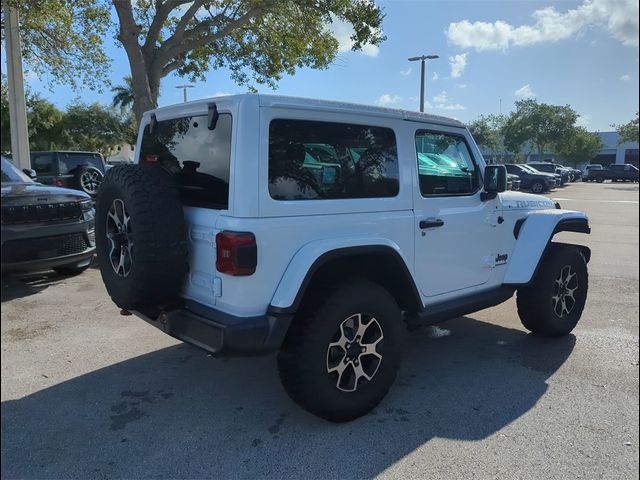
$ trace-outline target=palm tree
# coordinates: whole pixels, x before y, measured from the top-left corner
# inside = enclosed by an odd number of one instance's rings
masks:
[[[112,101],[112,106],[115,108],[120,108],[121,112],[123,112],[128,108],[132,106],[134,101],[134,93],[132,85],[132,76],[124,76],[124,85],[119,85],[112,88],[111,91],[115,94]]]

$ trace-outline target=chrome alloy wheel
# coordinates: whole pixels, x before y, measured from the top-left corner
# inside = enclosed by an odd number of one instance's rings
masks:
[[[91,195],[95,195],[97,193],[102,181],[102,176],[99,171],[93,170],[87,170],[80,176],[80,183],[83,190],[87,193]]]
[[[114,199],[107,215],[106,222],[106,235],[110,244],[109,259],[114,272],[121,277],[127,277],[130,273],[132,265],[132,254],[133,244],[130,217],[127,212],[124,202],[120,199]]]
[[[570,265],[566,265],[561,270],[559,276],[554,283],[552,300],[553,302],[554,311],[558,317],[562,318],[570,314],[576,304],[575,294],[579,287],[577,274]]]
[[[355,392],[359,386],[372,380],[380,367],[383,356],[376,350],[384,338],[382,329],[378,321],[373,316],[357,313],[342,321],[332,343],[328,345],[326,364],[327,372],[335,377],[337,389],[346,392]]]

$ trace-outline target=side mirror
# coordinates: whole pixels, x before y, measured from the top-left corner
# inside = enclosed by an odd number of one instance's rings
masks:
[[[25,169],[27,168],[23,169],[23,173],[24,173],[30,178],[33,180],[35,180],[37,176],[35,170],[31,169]]]
[[[480,198],[484,201],[496,198],[497,194],[506,191],[507,187],[507,171],[505,165],[489,165],[485,167],[484,176],[484,190]]]

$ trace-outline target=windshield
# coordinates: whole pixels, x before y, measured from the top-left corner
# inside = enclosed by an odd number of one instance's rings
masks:
[[[520,168],[531,173],[540,173],[539,170],[537,170],[534,168],[528,165],[520,165]]]
[[[16,167],[6,158],[2,157],[1,162],[2,179],[2,183],[33,183],[33,181]]]

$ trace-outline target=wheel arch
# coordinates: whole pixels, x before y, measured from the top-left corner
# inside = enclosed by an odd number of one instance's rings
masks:
[[[294,314],[311,291],[331,283],[335,278],[342,279],[354,276],[367,278],[385,287],[397,301],[401,309],[414,312],[423,311],[423,304],[412,274],[397,244],[390,241],[385,241],[380,243],[343,245],[309,245],[300,250],[289,265],[273,296],[269,309],[271,314]]]
[[[513,233],[517,240],[503,281],[504,285],[519,287],[527,285],[534,279],[539,266],[554,238],[557,233],[568,232],[590,234],[591,230],[589,226],[588,218],[583,212],[560,210],[544,210],[532,213],[516,222]],[[581,251],[587,262],[591,259],[591,251],[588,247],[581,245],[574,245]]]

